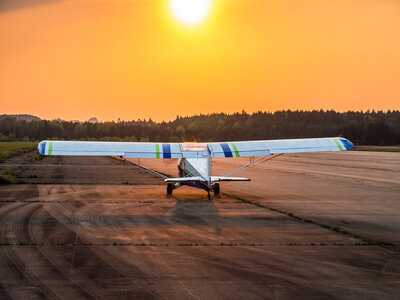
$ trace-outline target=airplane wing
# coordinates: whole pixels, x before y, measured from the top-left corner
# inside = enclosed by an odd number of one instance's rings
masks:
[[[124,156],[127,158],[181,158],[183,157],[180,145],[179,143],[158,143],[136,142],[98,142],[76,141],[43,141],[39,143],[38,149],[40,154],[45,155],[66,155],[89,156]]]
[[[299,139],[266,140],[254,141],[225,142],[221,143],[209,143],[212,153],[212,157],[237,157],[260,156],[282,153],[318,152],[321,151],[341,151],[353,149],[353,144],[347,139],[339,137],[334,137],[332,138],[321,138]]]
[[[40,154],[45,155],[68,155],[91,156],[124,156],[127,158],[174,158],[197,157],[203,157],[208,148],[212,157],[234,157],[261,156],[280,153],[315,152],[322,151],[338,151],[349,150],[354,146],[351,142],[344,138],[336,137],[333,138],[293,139],[227,142],[223,142],[203,144],[198,143],[202,148],[187,151],[186,146],[189,145],[193,146],[193,143],[158,143],[136,142],[99,142],[77,141],[43,141],[39,143],[38,148]]]

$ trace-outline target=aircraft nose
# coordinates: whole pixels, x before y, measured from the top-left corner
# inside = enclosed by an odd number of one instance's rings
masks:
[[[41,155],[45,155],[46,143],[47,142],[43,141],[39,143],[38,146],[38,150]]]

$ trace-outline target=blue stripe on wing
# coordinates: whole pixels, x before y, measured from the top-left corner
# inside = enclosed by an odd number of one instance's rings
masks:
[[[41,155],[45,155],[46,143],[47,142],[42,141],[41,143],[40,141],[38,148],[39,152]]]
[[[231,150],[228,144],[229,143],[220,143],[221,146],[224,152],[225,157],[233,157],[232,151]]]
[[[170,144],[162,144],[163,148],[163,158],[171,158],[171,148]]]

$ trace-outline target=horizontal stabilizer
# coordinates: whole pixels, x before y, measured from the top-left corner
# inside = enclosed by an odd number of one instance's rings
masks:
[[[177,178],[169,178],[165,179],[165,182],[176,182],[174,183],[184,182],[201,181],[206,181],[203,178],[199,177],[179,177]]]
[[[215,176],[211,176],[211,180],[212,182],[219,181],[250,181],[250,179],[249,178],[239,177],[227,177]]]

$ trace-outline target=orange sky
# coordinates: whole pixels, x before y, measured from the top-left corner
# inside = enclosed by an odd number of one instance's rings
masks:
[[[188,115],[212,112],[224,112],[290,109],[333,109],[337,110],[400,109],[400,0],[388,0],[287,1],[249,0],[215,0],[209,17],[197,26],[190,27],[183,25],[173,18],[168,0],[40,0],[40,5],[30,6],[31,0],[0,0],[0,113],[28,113],[49,119],[57,118],[86,120],[94,115],[101,120],[151,118],[158,121],[174,119],[176,115]]]

